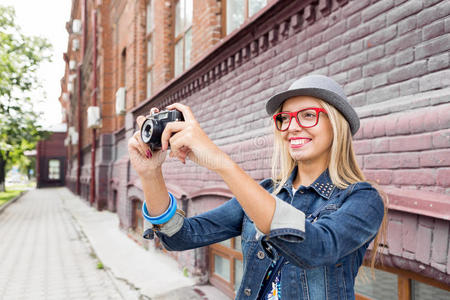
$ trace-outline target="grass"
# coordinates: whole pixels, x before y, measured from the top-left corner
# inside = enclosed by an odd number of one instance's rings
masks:
[[[17,196],[23,191],[27,189],[32,188],[36,185],[34,181],[30,181],[32,182],[21,184],[16,184],[6,185],[6,192],[0,192],[0,206]]]
[[[21,190],[19,191],[25,190],[29,188],[33,188],[36,186],[36,182],[35,181],[31,181],[27,183],[23,183],[7,184],[6,186],[6,190],[10,191],[15,190]]]
[[[5,192],[0,192],[0,206],[12,199],[21,193],[21,190],[9,190]]]

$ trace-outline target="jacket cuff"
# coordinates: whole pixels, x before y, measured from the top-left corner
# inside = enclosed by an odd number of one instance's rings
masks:
[[[184,212],[177,211],[175,214],[169,221],[162,225],[159,231],[164,234],[170,237],[177,233],[181,228],[183,226],[184,220]]]
[[[153,225],[149,223],[151,227],[144,232],[143,237],[143,238],[148,239],[153,239],[154,233],[153,235],[154,230],[162,233],[169,237],[173,236],[175,234],[182,228],[184,221],[184,212],[181,210],[177,209],[177,210],[173,217],[167,222],[161,225]]]
[[[270,232],[267,237],[268,239],[277,238],[285,241],[292,242],[300,242],[304,240],[305,236],[305,214],[301,211],[288,203],[275,196],[276,204],[275,211],[272,219]]]

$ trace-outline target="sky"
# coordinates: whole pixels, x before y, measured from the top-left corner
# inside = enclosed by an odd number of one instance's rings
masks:
[[[64,74],[65,64],[63,58],[63,53],[67,51],[67,46],[68,34],[65,28],[65,23],[70,19],[71,5],[72,0],[0,0],[0,5],[7,6],[11,6],[15,8],[16,16],[15,22],[20,26],[23,34],[44,37],[53,45],[52,62],[42,64],[38,72],[38,77],[43,87],[44,97],[41,92],[35,94],[35,98],[45,99],[38,105],[35,105],[35,109],[43,112],[42,125],[48,127],[61,123],[62,119],[61,106],[58,100],[61,93],[60,81]]]

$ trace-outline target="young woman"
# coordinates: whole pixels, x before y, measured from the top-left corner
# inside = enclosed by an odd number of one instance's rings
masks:
[[[266,110],[274,119],[274,147],[272,177],[257,183],[212,142],[200,127],[189,107],[176,103],[166,108],[177,109],[183,113],[185,121],[169,123],[162,135],[162,150],[151,153],[147,145],[143,143],[138,132],[129,140],[129,151],[131,163],[142,180],[145,203],[143,209],[144,217],[154,224],[153,229],[160,238],[166,249],[180,251],[208,245],[241,235],[242,243],[244,274],[236,299],[354,299],[354,281],[368,246],[375,238],[372,262],[379,242],[378,232],[386,214],[385,198],[370,184],[366,182],[363,174],[357,164],[352,145],[352,137],[359,128],[359,118],[348,102],[342,89],[333,79],[320,75],[311,75],[295,81],[288,90],[272,97],[266,102]],[[219,174],[235,197],[218,207],[195,217],[185,218],[183,213],[176,209],[176,201],[167,191],[161,169],[170,143],[170,157],[176,157],[184,163],[187,158]],[[141,116],[137,120],[140,128],[145,118]]]

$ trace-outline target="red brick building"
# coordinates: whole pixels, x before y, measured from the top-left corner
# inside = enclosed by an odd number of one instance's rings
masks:
[[[136,0],[74,0],[67,29],[70,34],[68,49],[64,56],[67,66],[62,85],[61,103],[65,107],[70,144],[68,152],[67,186],[98,208],[118,212],[121,228],[146,247],[159,247],[158,243],[148,243],[139,238],[143,226],[140,209],[143,198],[140,182],[130,166],[127,153],[127,140],[136,129],[135,117],[148,113],[151,106],[162,107],[174,102],[181,102],[190,106],[206,133],[257,181],[270,175],[271,125],[264,108],[265,100],[275,93],[285,89],[298,77],[312,73],[331,76],[343,85],[350,101],[355,107],[362,121],[361,128],[354,138],[359,162],[368,179],[378,182],[390,195],[388,244],[384,246],[384,266],[378,268],[378,281],[356,285],[361,299],[375,297],[409,299],[433,295],[434,299],[447,298],[450,282],[449,222],[450,218],[450,71],[449,67],[450,31],[450,6],[447,1],[433,0],[294,0],[244,0],[240,2],[229,0],[168,0],[164,1]],[[189,162],[185,165],[168,158],[163,168],[167,186],[190,217],[229,200],[231,194],[217,175]],[[240,280],[242,257],[239,238],[208,247],[180,253],[170,253],[203,282],[209,281],[232,296]],[[99,107],[101,119],[92,114],[88,129],[88,106]]]
[[[56,186],[65,186],[65,180],[67,156],[67,150],[64,144],[66,136],[66,124],[61,124],[48,129],[47,130],[52,134],[46,139],[38,142],[36,146],[36,184],[38,188]]]

